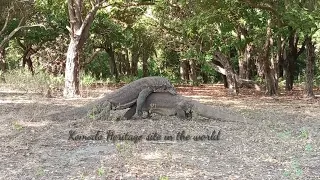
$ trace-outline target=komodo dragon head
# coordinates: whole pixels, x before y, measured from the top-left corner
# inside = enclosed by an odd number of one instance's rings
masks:
[[[173,95],[176,95],[177,94],[176,90],[172,84],[167,84],[168,83],[161,85],[161,86],[154,89],[154,92],[168,92]]]

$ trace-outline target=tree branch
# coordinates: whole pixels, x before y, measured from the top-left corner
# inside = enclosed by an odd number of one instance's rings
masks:
[[[226,75],[226,70],[222,67],[217,65],[212,62],[208,63],[210,64],[213,69],[214,69],[218,72],[224,75]]]
[[[279,24],[282,24],[280,16],[277,10],[269,4],[268,3],[262,4],[258,4],[258,2],[255,2],[251,0],[239,0],[247,4],[253,8],[255,8],[268,11],[269,12],[275,16],[276,16],[276,18]]]
[[[301,48],[299,50],[297,54],[297,56],[299,56],[304,52],[307,41],[308,37],[306,36]]]
[[[0,36],[1,35],[3,34],[5,29],[6,29],[10,16],[10,12],[12,8],[12,6],[8,11],[7,17],[6,18],[5,23],[3,27],[0,32]]]
[[[14,29],[11,33],[2,40],[0,44],[0,47],[4,47],[5,44],[17,33],[20,29],[33,27],[37,27],[41,26],[44,27],[44,25],[40,24],[34,25],[24,26],[20,26],[22,22],[22,20],[21,20],[18,27]]]
[[[121,4],[117,3],[114,3],[114,5],[120,5],[118,6],[126,8],[131,7],[140,6],[155,5],[155,3],[153,2],[132,2],[130,3]]]
[[[75,34],[79,36],[80,36],[79,44],[81,48],[82,46],[87,38],[88,38],[89,32],[90,27],[93,21],[94,17],[96,13],[100,7],[100,6],[104,1],[101,2],[96,4],[90,11],[85,18],[80,28]]]
[[[81,26],[82,22],[82,20],[83,20],[81,15],[82,9],[82,4],[83,6],[82,0],[72,0],[74,1],[73,5],[75,6],[73,6],[74,10],[73,8],[74,11],[77,24],[77,29]]]
[[[164,29],[167,31],[175,33],[177,35],[182,35],[182,33],[173,28],[172,28],[165,26],[163,22],[160,22],[159,25]]]
[[[96,49],[86,62],[85,62],[80,66],[83,67],[84,67],[93,61],[94,59],[98,54],[99,53],[101,52],[101,49]]]
[[[20,47],[24,50],[26,50],[27,49],[25,45],[22,43],[20,39],[18,39],[17,42]]]
[[[72,36],[74,32],[72,31],[74,28],[74,24],[76,23],[75,12],[73,8],[74,0],[68,0],[68,8],[69,18],[70,24],[71,34]]]

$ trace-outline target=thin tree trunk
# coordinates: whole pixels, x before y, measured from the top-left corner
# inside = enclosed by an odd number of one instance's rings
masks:
[[[66,64],[65,73],[65,86],[64,91],[63,93],[65,97],[73,97],[80,94],[79,89],[79,49],[78,47],[79,41],[78,41],[73,38],[72,37],[68,47]]]
[[[107,54],[108,52],[109,58],[109,64],[110,74],[115,77],[116,81],[118,78],[118,71],[116,65],[115,57],[115,53],[114,52],[111,44],[109,44],[108,48],[106,50]]]
[[[148,58],[149,58],[147,53],[144,49],[142,56],[142,61],[143,65],[142,63],[143,73],[143,77],[147,77],[149,73],[148,72]]]
[[[6,71],[6,67],[5,54],[5,48],[4,47],[0,47],[0,70],[4,72]]]
[[[22,58],[22,64],[23,68],[25,68],[26,63],[30,72],[31,70],[32,75],[34,75],[34,73],[33,64],[31,59],[31,55],[34,54],[33,50],[30,46],[26,48]]]
[[[194,82],[192,83],[197,83],[197,77],[196,68],[196,64],[194,59],[190,59],[190,79]]]
[[[189,60],[185,59],[182,59],[180,62],[180,75],[181,79],[185,81],[189,81],[189,75],[190,67]]]
[[[115,58],[116,60],[114,61],[118,62],[117,65],[118,74],[120,75],[124,74],[124,68],[122,67],[124,67],[123,63],[124,65],[123,61],[124,63],[123,58],[121,52],[116,52],[115,54]]]
[[[294,74],[295,68],[295,60],[297,52],[296,52],[297,50],[295,46],[296,31],[291,27],[289,27],[290,34],[289,35],[289,45],[287,55],[285,62],[286,74],[285,72],[286,78],[286,90],[289,91],[293,89]]]
[[[276,66],[275,64],[275,69],[277,76],[277,78],[283,77],[284,75],[283,71],[284,63],[284,52],[285,40],[284,42],[280,36],[277,40],[277,47],[278,49],[276,57],[277,60],[276,60],[278,64]]]
[[[130,75],[131,74],[130,69],[131,69],[130,66],[130,61],[129,50],[127,49],[125,49],[124,62],[125,60],[125,71],[127,75]]]
[[[247,43],[245,47],[245,48],[242,49],[239,54],[240,54],[239,61],[239,77],[242,79],[247,79],[251,78],[249,76],[249,71],[248,69],[249,63],[251,56],[250,51],[251,53],[251,44]]]
[[[228,84],[227,76],[226,75],[222,75],[223,83],[224,83],[224,87],[227,88],[229,87]]]
[[[312,43],[310,35],[306,40],[307,51],[306,66],[306,75],[305,92],[305,96],[310,98],[314,98],[315,97],[313,91],[313,87],[314,83],[313,82],[314,76],[315,58],[315,45]]]
[[[131,75],[136,76],[138,75],[138,65],[139,57],[139,53],[138,53],[135,51],[130,52],[132,53],[131,58]]]
[[[293,89],[294,78],[294,74],[295,70],[296,62],[300,54],[304,51],[305,47],[305,40],[302,46],[298,51],[297,47],[298,43],[298,36],[296,32],[296,30],[289,26],[289,38],[288,49],[286,53],[285,64],[284,69],[285,67],[286,86],[286,90],[289,91]]]

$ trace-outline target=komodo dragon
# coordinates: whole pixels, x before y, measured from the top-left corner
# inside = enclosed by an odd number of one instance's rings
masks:
[[[136,110],[141,117],[142,113],[142,105],[150,93],[155,92],[167,92],[172,95],[176,95],[176,91],[175,89],[168,79],[163,77],[153,76],[151,77],[145,77],[132,82],[118,89],[111,93],[106,95],[102,98],[97,100],[82,107],[76,108],[64,113],[55,116],[59,116],[58,120],[65,117],[62,116],[68,117],[72,116],[74,118],[81,118],[87,115],[92,117],[95,119],[103,119],[103,118],[107,119],[110,115],[110,110],[116,110],[128,108],[134,105],[138,107]]]
[[[229,111],[225,108],[217,107],[213,107],[208,105],[202,104],[199,102],[183,96],[179,95],[174,96],[169,93],[165,92],[156,92],[158,93],[153,93],[149,95],[143,105],[142,110],[150,113],[154,113],[167,116],[176,116],[182,119],[189,118],[195,113],[200,116],[205,117],[210,119],[214,119],[223,120],[237,117],[238,115],[231,116],[233,113]],[[135,113],[136,106],[134,105],[123,115],[127,119],[131,119]]]

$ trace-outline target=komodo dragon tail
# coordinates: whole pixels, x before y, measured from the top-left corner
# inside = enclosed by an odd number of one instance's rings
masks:
[[[212,107],[213,106],[206,105],[194,100],[192,100],[187,103],[192,105],[192,112],[196,113],[201,116],[204,117],[212,119],[216,119],[222,121],[228,120],[232,120],[236,121],[238,117],[239,119],[240,117],[238,116],[240,115],[235,112],[225,107],[216,106]]]
[[[43,117],[44,118],[48,120],[54,121],[58,121],[73,120],[85,118],[92,118],[94,117],[89,117],[93,115],[88,115],[88,112],[98,104],[101,100],[99,99],[80,107],[76,107],[69,110],[57,113],[50,114]]]

